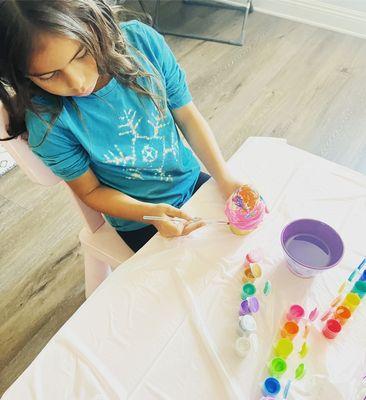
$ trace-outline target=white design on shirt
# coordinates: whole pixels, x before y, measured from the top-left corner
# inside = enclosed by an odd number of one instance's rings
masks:
[[[124,110],[124,114],[118,118],[121,122],[118,126],[119,130],[118,136],[129,136],[131,141],[128,151],[123,151],[116,143],[114,146],[114,151],[109,150],[104,156],[106,162],[117,165],[126,166],[124,178],[129,179],[144,179],[141,169],[135,166],[139,161],[146,162],[148,170],[162,181],[173,181],[172,175],[164,171],[167,154],[171,154],[178,163],[179,145],[177,134],[173,128],[169,134],[162,134],[162,129],[169,124],[165,117],[156,112],[151,113],[151,118],[147,119],[147,123],[152,127],[153,132],[142,133],[139,128],[140,124],[144,117],[137,117],[137,110],[128,109]],[[152,167],[152,163],[158,163],[158,166]]]
[[[148,145],[145,145],[142,151],[143,159],[144,162],[151,163],[156,160],[156,159],[158,155],[158,151],[154,148]]]

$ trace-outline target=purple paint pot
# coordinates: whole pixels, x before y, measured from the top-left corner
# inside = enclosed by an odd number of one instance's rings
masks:
[[[255,313],[259,311],[259,303],[258,299],[254,296],[248,299],[248,301],[249,309],[251,313]]]
[[[292,222],[285,227],[281,234],[281,242],[286,260],[290,271],[300,277],[309,278],[323,271],[334,267],[339,263],[343,256],[344,252],[344,245],[342,240],[338,233],[330,226],[320,221],[311,219],[300,219]]]
[[[251,310],[250,312],[249,304],[248,300],[243,300],[245,301],[242,301],[240,306],[239,315],[242,316],[249,314],[250,314]]]
[[[242,316],[249,314],[258,312],[259,310],[259,302],[257,298],[253,296],[254,297],[251,297],[246,300],[242,301],[240,307],[239,311],[239,315]]]

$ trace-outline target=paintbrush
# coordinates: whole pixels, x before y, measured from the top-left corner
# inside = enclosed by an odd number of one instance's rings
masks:
[[[196,217],[191,220],[187,220],[183,218],[176,217],[162,216],[143,216],[144,221],[145,220],[154,221],[167,221],[179,223],[185,223],[202,222],[206,224],[216,224],[227,225],[230,223],[224,220],[206,219]]]
[[[366,263],[366,258],[364,258],[361,262],[352,272],[348,277],[346,281],[343,282],[340,286],[338,290],[338,294],[331,303],[329,309],[322,315],[321,320],[322,321],[323,321],[327,320],[330,315],[340,303],[343,297],[343,294],[346,290],[347,289],[351,287],[353,282],[357,279],[362,272],[362,270]]]

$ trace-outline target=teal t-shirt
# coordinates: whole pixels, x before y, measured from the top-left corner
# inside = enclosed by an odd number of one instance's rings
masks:
[[[67,98],[62,98],[63,109],[52,128],[45,137],[47,126],[39,117],[30,111],[26,112],[26,123],[29,134],[28,140],[33,152],[58,176],[67,181],[78,178],[90,168],[103,185],[116,189],[140,201],[152,203],[165,203],[178,207],[182,206],[191,196],[200,171],[199,165],[191,150],[184,146],[179,134],[170,110],[182,107],[192,100],[183,72],[161,34],[146,25],[137,21],[131,21],[121,25],[122,33],[130,45],[134,54],[145,71],[157,74],[161,80],[163,89],[166,94],[167,113],[162,117],[151,99],[142,96],[112,78],[106,86],[87,97],[73,97],[82,117]],[[106,219],[118,230],[127,231],[138,229],[147,225],[106,215]],[[45,99],[38,97],[33,101],[46,103]],[[49,116],[41,115],[48,121]]]

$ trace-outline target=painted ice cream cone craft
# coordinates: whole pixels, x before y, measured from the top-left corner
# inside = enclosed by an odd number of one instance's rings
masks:
[[[229,198],[226,203],[225,209],[225,213],[228,219],[230,228],[233,233],[239,235],[245,235],[256,229],[263,220],[265,213],[268,213],[266,205],[263,199],[255,189],[248,185],[243,185],[234,192]]]

